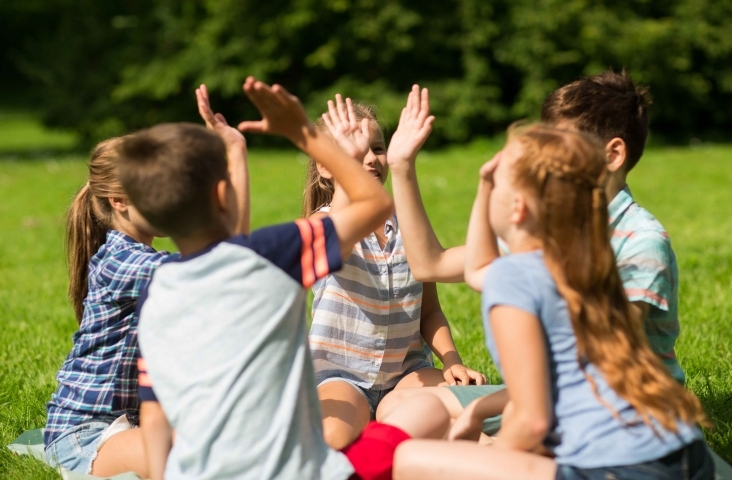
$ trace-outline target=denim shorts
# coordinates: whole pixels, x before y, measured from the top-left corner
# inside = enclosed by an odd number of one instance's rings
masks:
[[[703,441],[698,440],[660,459],[640,464],[625,466],[583,469],[565,465],[558,465],[556,480],[715,480],[713,460]]]
[[[372,420],[375,418],[376,409],[383,398],[395,388],[393,387],[383,390],[376,390],[363,388],[346,378],[338,377],[332,377],[324,380],[318,384],[318,387],[327,383],[338,381],[341,381],[347,383],[355,388],[366,400],[370,410],[370,416]]]
[[[69,428],[63,432],[49,445],[45,447],[45,455],[48,464],[55,467],[60,467],[66,470],[77,473],[90,474],[92,469],[92,465],[97,456],[97,452],[109,438],[118,433],[133,428],[125,414],[119,417],[107,416],[99,417]]]

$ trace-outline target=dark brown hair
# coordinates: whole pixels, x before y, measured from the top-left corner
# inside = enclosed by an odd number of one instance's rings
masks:
[[[201,126],[189,123],[160,124],[128,136],[120,146],[119,176],[132,203],[152,226],[170,236],[185,236],[191,232],[211,225],[213,220],[212,192],[217,182],[228,177],[226,151],[224,143],[218,136]]]
[[[112,228],[113,210],[109,198],[127,198],[116,173],[116,165],[118,158],[117,149],[123,138],[112,138],[98,144],[92,151],[88,167],[89,173],[87,182],[77,193],[67,213],[66,228],[66,248],[69,279],[68,295],[73,307],[77,321],[80,325],[83,314],[83,302],[88,292],[88,275],[89,263],[92,257],[106,241],[107,231]]]
[[[647,87],[635,85],[630,76],[623,70],[619,73],[608,71],[599,75],[586,77],[564,86],[553,92],[546,98],[542,106],[541,115],[542,122],[556,124],[562,121],[571,121],[577,129],[594,134],[605,144],[613,138],[620,138],[625,142],[627,153],[625,171],[629,171],[637,164],[643,153],[648,134],[648,119],[647,110],[652,103]]]
[[[308,162],[305,185],[303,196],[302,216],[306,218],[332,202],[335,187],[332,181],[326,178],[322,177],[318,171],[316,162],[311,157]],[[361,102],[353,104],[356,116],[356,120],[360,122],[365,118],[376,125],[381,129],[382,128],[377,118],[376,111],[373,106]],[[330,136],[321,115],[315,123],[318,130]]]
[[[578,361],[598,399],[608,406],[599,395],[595,381],[584,369],[588,362],[596,367],[613,390],[632,405],[644,422],[653,428],[651,418],[655,419],[668,431],[677,432],[677,420],[707,424],[706,416],[697,398],[674,380],[662,362],[649,346],[642,322],[631,310],[617,268],[607,229],[608,213],[603,184],[607,173],[604,149],[594,137],[580,132],[553,129],[537,125],[511,129],[508,141],[518,141],[523,147],[523,153],[512,168],[516,186],[537,200],[538,210],[537,215],[538,235],[542,243],[545,262],[567,304],[577,342]]]

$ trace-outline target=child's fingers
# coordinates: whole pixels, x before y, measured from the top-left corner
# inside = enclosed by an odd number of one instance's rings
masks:
[[[412,88],[412,91],[410,92],[411,108],[411,113],[410,111],[412,117],[417,117],[419,113],[420,106],[420,102],[419,85],[415,84]]]
[[[336,93],[336,104],[337,110],[341,123],[349,125],[348,113],[345,104],[341,95]]]
[[[324,122],[326,126],[326,127],[329,131],[334,137],[337,136],[337,130],[332,120],[331,121],[331,117],[328,113],[324,113],[322,116]]]
[[[244,92],[260,113],[266,108],[266,104],[262,97],[261,88],[257,88],[258,81],[253,77],[248,77],[246,81],[243,86]]]
[[[370,138],[370,130],[369,119],[365,118],[361,120],[360,125],[362,135],[366,137],[366,138]]]
[[[351,98],[346,98],[346,104],[347,112],[349,119],[349,124],[352,131],[357,131],[359,126],[358,122],[357,122],[353,104]]]
[[[257,133],[264,134],[269,133],[268,128],[268,123],[264,120],[257,121],[246,121],[242,122],[237,126],[238,130],[244,132]]]
[[[334,126],[342,124],[341,123],[340,118],[336,110],[335,104],[332,100],[328,100],[327,104],[328,108],[328,114],[330,118],[330,120]]]
[[[452,372],[452,371],[448,369],[443,371],[443,375],[448,384],[452,386],[457,384],[456,383],[453,373]]]
[[[429,101],[429,93],[427,88],[423,88],[421,92],[420,107],[418,115],[418,119],[419,123],[423,123],[429,115],[430,108]]]
[[[216,113],[214,116],[216,120],[226,126],[228,126],[228,123],[225,118],[221,113]]]

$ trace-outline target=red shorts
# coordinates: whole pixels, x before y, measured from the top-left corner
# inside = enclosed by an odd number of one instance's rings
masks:
[[[396,427],[371,421],[366,427],[359,437],[352,443],[342,450],[353,466],[356,474],[351,479],[368,480],[391,480],[394,455],[396,449],[399,444],[410,438],[408,434]]]

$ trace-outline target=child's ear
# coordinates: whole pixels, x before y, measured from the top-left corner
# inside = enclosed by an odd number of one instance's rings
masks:
[[[320,163],[316,161],[316,167],[321,177],[328,179],[328,180],[332,180],[333,178],[332,174]]]
[[[217,210],[228,210],[229,206],[229,198],[228,200],[230,184],[226,179],[218,181],[214,193],[214,205]]]
[[[625,164],[627,156],[626,144],[624,140],[618,137],[615,137],[606,144],[606,153],[608,164],[608,170],[611,172],[619,171]]]
[[[127,199],[123,197],[109,197],[109,202],[112,208],[120,213],[124,213],[128,211],[128,206]]]

